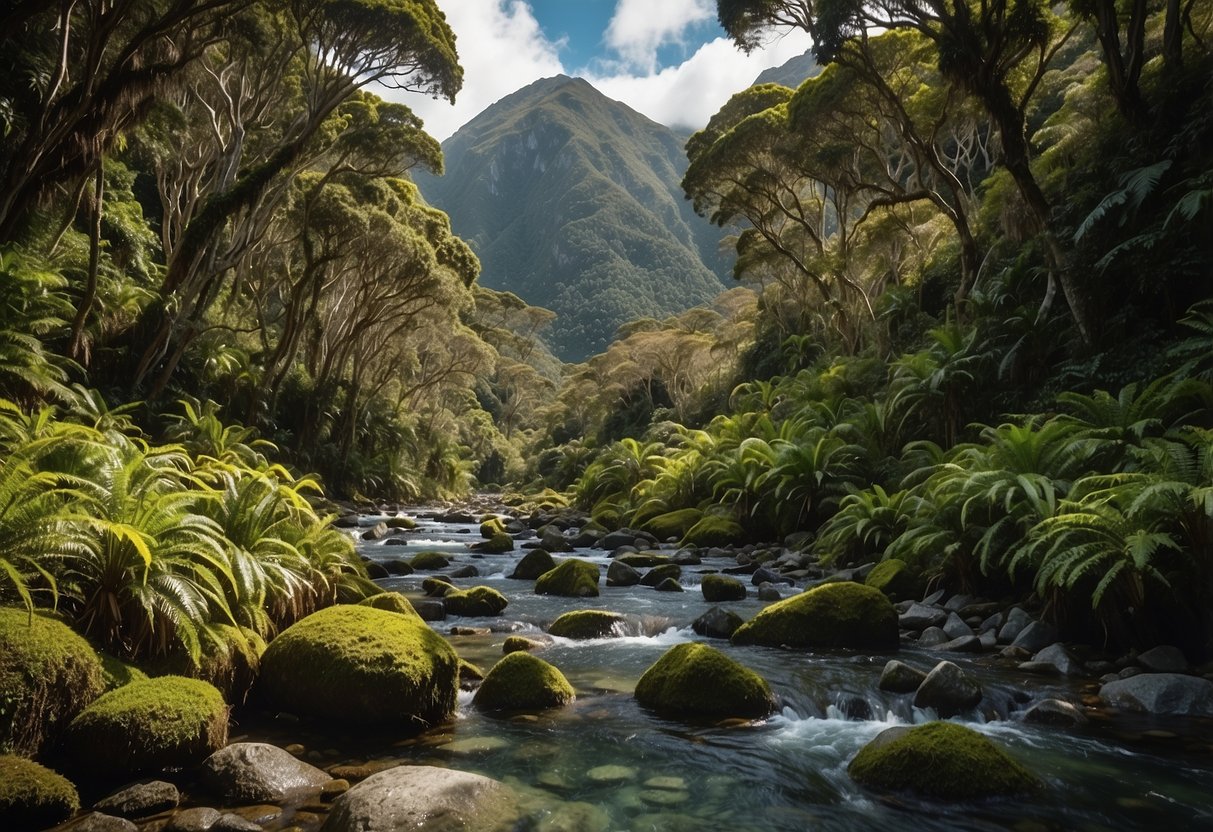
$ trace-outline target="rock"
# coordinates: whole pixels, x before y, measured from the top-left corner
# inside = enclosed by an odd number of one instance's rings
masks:
[[[568,545],[574,549],[585,548],[591,548],[599,546],[602,538],[602,532],[592,529],[583,529],[568,539]]]
[[[1020,607],[1012,607],[1008,612],[1006,620],[998,632],[998,642],[1004,644],[1010,644],[1033,620],[1029,614]]]
[[[130,820],[98,812],[91,812],[73,823],[70,828],[72,832],[138,832],[138,826]],[[1,815],[0,820],[4,820]]]
[[[335,778],[329,780],[321,786],[320,795],[321,800],[330,802],[350,789],[350,784],[346,779],[340,778]]]
[[[556,553],[572,551],[572,546],[561,530],[553,526],[549,525],[540,530],[540,547],[550,552]]]
[[[1067,727],[1076,726],[1088,722],[1087,717],[1073,704],[1062,700],[1050,698],[1042,700],[1032,705],[1023,715],[1023,720],[1028,723]]]
[[[757,594],[758,600],[766,602],[777,602],[782,600],[782,596],[777,588],[773,585],[769,583],[764,583],[758,587]]]
[[[1196,716],[1213,717],[1213,682],[1203,678],[1173,673],[1141,673],[1131,677],[1107,683],[1100,688],[1099,695],[1109,705],[1127,710],[1166,716]]]
[[[712,607],[692,623],[692,628],[695,633],[710,638],[729,639],[732,635],[744,622],[740,616],[733,612],[717,607]]]
[[[1057,638],[1057,633],[1054,627],[1039,621],[1033,621],[1020,631],[1011,643],[1012,647],[1019,647],[1034,653],[1055,642]]]
[[[135,682],[105,694],[96,700],[73,720],[64,737],[64,752],[73,769],[106,780],[125,780],[164,769],[194,766],[227,743],[228,707],[219,691],[207,682],[176,676],[164,676]],[[405,617],[385,612],[379,614],[403,621]]]
[[[380,522],[368,529],[361,534],[361,539],[365,541],[377,541],[387,537],[390,532],[388,525],[384,522]]]
[[[644,529],[659,539],[666,540],[671,538],[680,539],[686,535],[703,517],[702,510],[695,508],[685,508],[659,515],[648,520],[644,524]]]
[[[556,563],[549,552],[541,548],[536,548],[531,550],[518,561],[512,573],[506,577],[511,579],[522,580],[534,580],[556,567]]]
[[[436,515],[435,519],[440,522],[458,525],[467,525],[477,523],[477,518],[466,511],[456,510],[445,513]]]
[[[387,578],[391,575],[383,565],[375,561],[365,561],[364,567],[368,577],[373,580]]]
[[[421,600],[413,604],[418,616],[424,621],[428,622],[433,621],[440,621],[445,619],[446,615],[445,607],[441,601],[433,600]]]
[[[779,572],[764,566],[756,569],[751,578],[751,584],[757,587],[764,583],[768,583],[773,585],[782,584],[794,585],[794,581],[781,575]]]
[[[562,802],[553,808],[549,814],[545,814],[538,822],[535,828],[536,832],[604,832],[611,828],[610,817],[605,810],[598,806],[583,802]]]
[[[641,585],[652,587],[656,587],[667,579],[671,578],[678,581],[681,576],[681,567],[672,563],[668,563],[653,567],[645,574],[641,580]]]
[[[390,529],[401,530],[416,530],[417,524],[414,519],[404,515],[397,515],[387,518],[384,522]]]
[[[93,807],[95,811],[124,818],[141,818],[156,814],[177,807],[180,801],[180,794],[176,786],[164,781],[155,780],[132,785],[98,802]]]
[[[975,635],[973,629],[955,612],[950,612],[946,620],[942,626],[944,633],[951,639],[957,639]]]
[[[671,559],[665,555],[653,552],[629,552],[613,558],[613,562],[618,562],[637,569],[646,569],[672,563]]]
[[[513,652],[501,659],[488,673],[475,695],[473,704],[485,710],[530,711],[562,707],[575,699],[574,690],[562,673],[554,666],[526,652]]]
[[[734,633],[732,641],[736,644],[786,645],[796,647],[847,647],[896,650],[899,642],[896,613],[887,597],[877,589],[851,582],[825,584],[767,607]]]
[[[1036,653],[1031,660],[1031,664],[1042,664],[1053,668],[1052,672],[1064,675],[1077,675],[1083,672],[1083,665],[1071,655],[1061,643],[1055,643]]]
[[[1183,652],[1176,647],[1168,645],[1159,645],[1144,652],[1137,656],[1136,662],[1147,671],[1157,673],[1184,673],[1188,668],[1188,662]]]
[[[1041,787],[1039,779],[988,739],[972,729],[949,722],[934,722],[912,728],[900,726],[885,730],[860,750],[847,767],[848,774],[861,785],[883,792],[909,792],[924,798],[941,801],[962,801],[1029,793]]]
[[[263,832],[262,826],[233,813],[225,813],[210,827],[209,832]]]
[[[524,651],[529,652],[541,649],[548,645],[544,642],[522,636],[512,635],[506,638],[503,644],[502,650],[503,654]]]
[[[416,554],[409,562],[411,568],[415,571],[433,571],[447,568],[450,564],[449,560],[439,552],[428,551]]]
[[[907,693],[916,691],[927,677],[927,673],[897,660],[889,660],[882,671],[878,686],[880,690],[896,693]]]
[[[608,764],[589,769],[586,773],[587,779],[596,784],[614,784],[628,782],[637,779],[637,772],[633,769],[622,765]]]
[[[704,517],[688,530],[682,541],[684,545],[702,548],[727,545],[743,537],[743,530],[737,522],[731,519],[723,517],[709,515]]]
[[[469,617],[499,616],[508,605],[508,600],[501,592],[486,586],[477,586],[466,590],[449,592],[443,598],[443,603],[448,614]]]
[[[892,600],[916,599],[920,596],[922,589],[922,579],[903,560],[891,558],[879,562],[866,577],[865,584],[881,591]]]
[[[636,545],[637,541],[637,533],[629,529],[622,529],[605,534],[601,541],[603,548],[609,551],[613,551],[623,546],[629,546]]]
[[[703,575],[701,583],[701,591],[706,602],[712,603],[726,601],[744,600],[747,596],[746,586],[739,580],[728,576],[713,574]]]
[[[216,796],[239,803],[262,803],[279,802],[309,792],[318,792],[321,786],[331,779],[327,773],[300,760],[281,748],[265,743],[244,742],[231,744],[207,758],[200,768],[202,784]]]
[[[491,539],[495,534],[506,534],[505,524],[500,517],[493,516],[485,519],[479,526],[479,533],[483,539]]]
[[[914,706],[920,708],[934,708],[941,717],[948,718],[975,707],[982,699],[982,690],[980,684],[972,677],[952,662],[943,661],[930,671],[917,690],[913,702]]]
[[[164,828],[163,832],[207,832],[222,818],[222,813],[213,808],[205,807],[197,807],[183,810],[174,815]]]
[[[515,547],[515,540],[508,534],[502,532],[493,535],[491,538],[472,545],[468,548],[475,552],[487,554],[500,554],[512,551]]]
[[[458,658],[448,642],[421,621],[367,607],[340,605],[323,609],[295,623],[271,642],[264,656],[258,688],[270,706],[304,717],[323,719],[336,724],[395,724],[413,727],[440,722],[453,713],[458,684]]]
[[[938,645],[938,650],[949,652],[978,653],[982,652],[983,646],[980,638],[972,635],[956,638]]]
[[[775,709],[775,700],[768,684],[762,677],[710,646],[695,642],[676,645],[665,652],[642,676],[635,686],[635,697],[640,705],[668,715],[684,718],[764,717]]]
[[[619,628],[626,619],[622,615],[602,610],[579,610],[565,613],[560,616],[549,626],[548,631],[550,635],[579,640],[601,638],[619,634]]]
[[[4,704],[0,708],[0,749],[8,749],[24,755],[34,755],[47,740],[54,740],[80,710],[102,694],[106,687],[104,667],[96,651],[69,627],[51,616],[37,613],[31,618],[23,608],[0,608],[0,690]]]
[[[56,825],[73,815],[79,808],[79,797],[72,783],[51,769],[19,756],[7,754],[0,756],[0,828],[8,830],[36,830]]]
[[[617,586],[621,587],[632,586],[639,584],[642,576],[638,570],[619,560],[612,560],[608,566],[606,576],[606,586]]]
[[[918,643],[921,647],[928,648],[932,648],[941,646],[949,641],[947,634],[939,627],[929,627],[924,629],[918,639]]]
[[[573,557],[562,562],[553,569],[543,574],[535,583],[535,594],[553,595],[567,597],[598,597],[599,566]]]
[[[450,571],[447,575],[453,579],[459,579],[477,577],[480,575],[479,571],[474,565],[466,564]]]
[[[684,592],[684,589],[677,579],[671,578],[666,578],[654,587],[655,591],[664,592]]]
[[[410,617],[417,618],[418,614],[410,601],[398,592],[382,592],[359,601],[359,605],[385,610]]]
[[[915,603],[905,612],[898,616],[897,624],[900,628],[917,631],[921,631],[929,627],[942,627],[948,616],[944,611],[932,606]]]
[[[473,829],[479,832],[501,832],[513,828],[519,817],[515,794],[501,783],[479,775],[429,766],[399,766],[375,774],[356,785],[335,801],[320,832],[400,832],[405,829],[420,832],[447,832],[458,829]]]
[[[450,578],[444,575],[433,575],[423,579],[421,586],[427,596],[432,596],[443,597],[448,593],[455,590],[455,588]]]

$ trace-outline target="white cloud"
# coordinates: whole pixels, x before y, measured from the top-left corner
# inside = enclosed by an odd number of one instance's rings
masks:
[[[622,58],[625,66],[652,74],[657,70],[657,49],[668,44],[683,42],[683,34],[691,27],[715,17],[715,0],[619,0],[604,36],[604,42]]]

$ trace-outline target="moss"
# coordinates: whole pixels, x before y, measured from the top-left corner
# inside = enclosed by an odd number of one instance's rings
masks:
[[[501,519],[495,516],[489,516],[480,523],[479,532],[482,537],[486,539],[491,539],[497,535],[506,534],[505,526]]]
[[[0,748],[32,756],[48,740],[56,737],[77,713],[106,689],[104,665],[90,644],[57,619],[45,614],[34,614],[32,620],[25,609],[0,608]]]
[[[746,586],[738,579],[723,575],[710,574],[702,576],[701,589],[704,599],[709,602],[744,600],[747,596]]]
[[[439,569],[443,569],[449,566],[449,560],[439,552],[429,551],[419,553],[412,558],[409,562],[410,566],[415,570],[422,571],[431,571]]]
[[[671,648],[646,670],[636,685],[635,696],[640,705],[666,714],[717,718],[766,716],[775,709],[775,700],[768,684],[763,678],[716,649],[701,643],[683,643]]]
[[[508,577],[512,579],[529,580],[535,580],[545,573],[555,568],[557,564],[549,552],[541,548],[537,548],[530,551],[519,560],[513,571]]]
[[[27,759],[13,755],[2,755],[0,759],[0,828],[12,830],[30,830],[48,828],[65,820],[79,810],[79,795],[72,783],[54,771]]]
[[[725,517],[711,516],[706,516],[688,530],[682,541],[683,545],[699,547],[725,546],[738,540],[743,536],[743,530],[737,522]]]
[[[515,543],[512,537],[504,532],[500,532],[492,535],[489,539],[473,545],[471,548],[477,552],[491,554],[500,554],[513,551],[515,547]]]
[[[444,596],[443,601],[448,614],[464,616],[496,616],[501,614],[508,605],[508,600],[497,590],[484,586],[478,586],[466,590],[449,592]]]
[[[390,517],[384,521],[387,526],[392,529],[411,530],[416,529],[417,525],[416,521],[409,517],[402,515]]]
[[[574,690],[562,673],[556,667],[526,652],[514,652],[503,657],[488,673],[473,699],[475,706],[488,710],[537,710],[561,707],[574,699]]]
[[[881,591],[894,601],[921,598],[923,588],[921,578],[902,560],[891,558],[878,563],[867,576],[865,584]]]
[[[420,620],[420,617],[410,601],[399,592],[383,592],[369,597],[359,602],[359,605],[396,613]],[[425,580],[433,580],[428,578]]]
[[[485,677],[484,671],[477,665],[460,657],[458,667],[458,673],[460,685],[464,687],[482,681]]]
[[[1028,793],[1040,787],[1042,781],[983,735],[969,728],[949,722],[933,722],[912,728],[900,727],[886,730],[862,749],[848,766],[848,773],[857,783],[879,791],[907,791],[933,800],[958,801]]]
[[[641,585],[655,587],[667,579],[672,579],[676,581],[681,577],[681,568],[678,564],[669,563],[656,566],[649,570],[641,579]]]
[[[899,642],[896,612],[888,598],[878,590],[853,582],[837,582],[823,585],[768,606],[735,632],[732,638],[734,644],[825,648],[842,647],[896,650]]]
[[[450,579],[445,576],[431,576],[422,580],[422,590],[427,596],[434,597],[442,597],[455,589]]]
[[[642,530],[649,532],[660,540],[664,540],[671,537],[684,538],[690,530],[702,520],[704,516],[701,510],[694,508],[688,508],[662,514],[647,520],[641,526]]]
[[[618,628],[625,620],[623,616],[612,612],[601,610],[578,610],[563,613],[550,625],[548,632],[552,635],[571,639],[580,640],[608,637],[617,634]]]
[[[324,719],[343,724],[406,724],[420,728],[443,720],[453,712],[457,690],[458,658],[449,644],[422,621],[381,610],[358,606],[334,606],[315,613],[293,625],[272,641],[264,656],[259,689],[269,705],[301,716]]]
[[[204,642],[197,665],[184,653],[179,652],[158,663],[154,669],[156,675],[180,675],[202,680],[216,687],[229,703],[237,704],[245,701],[259,673],[261,657],[267,647],[264,639],[250,628],[239,628],[229,625],[212,626],[211,638]]]
[[[103,651],[98,651],[98,655],[103,667],[105,690],[112,690],[135,681],[143,680],[148,678],[147,674],[138,668],[123,661]]]
[[[673,563],[672,559],[668,556],[650,552],[643,553],[629,553],[613,559],[617,561],[634,568],[648,568],[671,564]]]
[[[568,597],[595,597],[599,595],[599,566],[579,559],[567,559],[537,579],[535,589],[536,594],[554,595]]]
[[[226,744],[228,707],[219,691],[207,682],[179,676],[165,676],[134,682],[106,693],[77,715],[65,734],[64,749],[73,769],[97,778],[116,781],[162,770],[195,765]]]
[[[506,638],[503,644],[502,649],[503,654],[507,654],[522,651],[532,651],[540,649],[545,646],[542,642],[522,636],[512,635]]]

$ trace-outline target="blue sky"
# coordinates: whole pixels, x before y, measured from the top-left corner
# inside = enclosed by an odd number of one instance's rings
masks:
[[[408,103],[425,120],[427,131],[442,140],[493,102],[537,79],[563,73],[583,77],[609,96],[623,102],[659,122],[675,127],[700,128],[731,95],[749,85],[763,69],[780,64],[806,50],[811,43],[803,32],[785,34],[748,56],[733,47],[715,21],[715,0],[437,0],[455,33],[466,80],[454,106],[411,94],[389,93],[390,97]]]

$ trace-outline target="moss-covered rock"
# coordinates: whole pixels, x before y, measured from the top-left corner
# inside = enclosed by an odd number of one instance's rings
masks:
[[[660,540],[665,540],[671,537],[684,538],[691,529],[703,519],[704,515],[700,509],[692,508],[686,508],[658,515],[640,524],[640,528],[650,533]]]
[[[103,651],[97,651],[103,667],[105,690],[112,690],[135,681],[147,679],[148,675],[142,670]]]
[[[417,571],[432,571],[446,568],[450,562],[443,554],[433,551],[427,551],[416,554],[409,562],[410,566]]]
[[[480,522],[479,531],[480,535],[487,540],[492,538],[497,535],[506,534],[506,530],[503,522],[498,516],[488,516]]]
[[[652,552],[637,552],[621,555],[613,560],[636,569],[642,569],[674,563],[670,556]]]
[[[557,564],[549,552],[541,548],[531,550],[519,560],[513,571],[507,578],[522,580],[535,580],[547,572],[555,568]]]
[[[526,652],[515,652],[506,655],[490,670],[474,697],[473,704],[485,710],[538,710],[561,707],[573,700],[574,690],[562,673],[554,666]]]
[[[703,575],[701,583],[701,590],[705,601],[711,602],[743,600],[747,597],[746,585],[739,580],[730,576],[715,574]]]
[[[455,588],[450,578],[440,575],[426,577],[422,582],[422,589],[425,594],[430,597],[443,597],[447,594],[455,590]]]
[[[883,650],[896,650],[899,643],[896,611],[887,597],[877,589],[852,582],[837,582],[823,585],[768,606],[736,631],[732,638],[733,644],[825,648],[844,647]]]
[[[169,768],[194,766],[227,743],[228,708],[220,692],[208,682],[179,676],[164,676],[134,682],[104,694],[75,717],[64,736],[63,747],[72,769],[90,777],[108,780],[123,780]]]
[[[488,539],[472,545],[470,548],[474,551],[479,553],[494,554],[500,554],[512,551],[515,547],[515,542],[509,534],[502,532],[493,535]]]
[[[418,728],[444,720],[453,711],[458,685],[458,658],[448,642],[420,621],[385,611],[359,606],[332,606],[300,620],[272,641],[263,658],[259,689],[270,706],[299,715],[347,724],[404,724]]]
[[[922,595],[923,585],[920,576],[904,561],[894,558],[890,558],[877,564],[867,576],[865,584],[881,591],[894,601],[919,599]]]
[[[537,579],[534,592],[538,594],[553,595],[567,597],[595,597],[599,595],[599,567],[595,564],[572,558],[564,561]]]
[[[485,677],[484,671],[477,665],[460,657],[458,674],[461,688],[468,689],[482,681]]]
[[[665,578],[653,588],[659,592],[674,592],[676,593],[685,591],[681,584],[677,579],[671,578]]]
[[[420,620],[420,616],[410,601],[400,593],[389,591],[373,595],[359,602],[359,605],[396,613]]]
[[[548,631],[551,635],[578,640],[602,638],[617,634],[619,626],[626,620],[622,615],[603,610],[577,610],[562,614],[550,626]]]
[[[30,760],[14,755],[0,755],[0,828],[8,830],[37,830],[56,825],[67,819],[79,809],[79,795],[71,782],[52,770]]]
[[[494,589],[484,586],[478,586],[465,590],[459,590],[447,593],[442,599],[448,614],[471,617],[482,616],[496,616],[501,614],[508,605],[508,601],[503,594]]]
[[[55,738],[77,713],[106,689],[104,665],[90,644],[60,621],[48,615],[37,613],[31,617],[25,609],[0,608],[0,750],[11,750],[27,755],[35,754],[46,740]]]
[[[402,530],[412,530],[416,529],[417,525],[416,521],[410,517],[402,515],[398,515],[387,518],[384,522],[388,528]]]
[[[1024,794],[1040,787],[1042,781],[983,735],[969,728],[949,722],[933,722],[915,727],[898,727],[887,729],[866,745],[849,764],[848,773],[856,782],[878,791],[909,792],[933,800],[958,801]]]
[[[699,548],[728,545],[739,540],[743,535],[743,530],[737,522],[728,518],[708,515],[704,517],[688,530],[682,541],[683,545],[694,546]]]
[[[636,685],[635,697],[642,706],[673,716],[717,718],[766,716],[775,709],[775,700],[768,684],[762,677],[730,658],[720,651],[703,643],[683,643],[670,648],[642,676]]]
[[[508,654],[521,651],[528,652],[541,649],[546,646],[543,642],[522,636],[512,635],[506,638],[503,644],[502,649],[503,654]]]
[[[681,567],[676,564],[670,563],[653,567],[641,578],[641,585],[653,587],[657,586],[667,579],[671,578],[677,581],[681,576]]]

